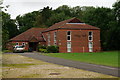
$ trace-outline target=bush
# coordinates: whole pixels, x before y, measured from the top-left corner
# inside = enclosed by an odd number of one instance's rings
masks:
[[[8,50],[3,50],[3,53],[7,53],[12,52],[14,51]]]
[[[29,50],[24,50],[24,52],[29,52]]]
[[[46,53],[48,52],[47,49],[39,49],[39,52]]]
[[[38,49],[46,49],[46,46],[38,46]]]
[[[46,49],[46,46],[39,45],[37,48],[37,51],[39,51],[39,49]]]
[[[48,46],[47,49],[48,53],[58,53],[59,51],[59,50],[58,46]]]

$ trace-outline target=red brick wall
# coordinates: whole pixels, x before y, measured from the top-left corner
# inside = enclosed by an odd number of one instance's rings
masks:
[[[57,44],[59,47],[59,52],[62,53],[67,53],[67,31],[71,31],[71,42],[72,52],[70,53],[74,53],[79,52],[77,53],[82,52],[89,52],[88,43],[89,42],[88,39],[88,32],[91,31],[93,32],[93,42],[92,40],[93,44],[93,52],[99,52],[101,50],[100,45],[100,31],[98,30],[56,30],[52,31],[51,31],[43,33],[44,37],[46,38],[46,44],[48,44],[48,40],[47,39],[48,39],[47,34],[50,33],[50,45],[54,45],[54,39],[53,41],[54,37],[53,36],[55,31],[57,32]]]
[[[57,32],[57,34],[59,33],[58,32],[58,30],[53,30],[55,31],[46,32],[43,33],[43,35],[46,40],[46,45],[48,45],[48,34],[50,34],[50,45],[54,45],[54,32]],[[57,39],[57,41],[55,42],[58,42],[58,40],[59,39]],[[58,36],[58,35],[57,36],[57,38],[59,37]],[[56,44],[58,45],[58,43]]]

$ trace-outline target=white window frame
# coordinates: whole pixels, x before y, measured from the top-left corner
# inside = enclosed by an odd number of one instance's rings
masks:
[[[67,52],[71,52],[72,50],[71,46],[71,42],[67,42]],[[70,46],[69,47],[69,45],[70,45]]]
[[[21,42],[23,43],[21,44],[25,46],[25,42]]]
[[[88,33],[88,41],[93,41],[93,36],[93,32],[91,31],[90,30]],[[92,35],[89,35],[89,34],[90,31],[92,33]],[[91,40],[89,40],[89,37],[91,37]]]
[[[57,35],[57,32],[54,32],[54,41],[56,41],[57,37],[56,39]]]
[[[50,46],[50,33],[48,33],[47,37],[48,35],[48,46]]]
[[[93,42],[88,42],[89,52],[93,52]],[[91,44],[92,43],[92,44]],[[91,46],[92,45],[92,46]]]
[[[54,45],[57,45],[56,41],[57,37],[57,32],[54,32]]]
[[[16,45],[19,45],[18,41],[17,43],[16,41]]]
[[[56,41],[54,41],[54,45],[57,45]]]
[[[67,30],[67,41],[71,41],[71,35],[71,31],[68,31]],[[69,37],[70,37],[70,40],[68,40],[68,35]],[[68,32],[70,32],[70,34],[69,36],[68,34]]]

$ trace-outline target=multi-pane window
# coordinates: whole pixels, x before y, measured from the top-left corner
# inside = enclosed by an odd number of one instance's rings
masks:
[[[88,40],[91,41],[93,40],[93,32],[89,32],[88,36]]]
[[[25,47],[25,42],[24,43],[23,41],[22,46]]]
[[[67,31],[67,41],[71,41],[71,31]]]
[[[50,46],[50,34],[48,32],[48,46]]]
[[[56,41],[56,37],[57,33],[55,31],[54,33],[54,41]]]
[[[71,52],[71,42],[67,42],[67,52]]]
[[[23,42],[22,45],[25,46],[25,42]]]
[[[93,52],[93,42],[89,42],[88,46],[89,44],[89,52]]]
[[[18,41],[17,43],[16,41],[16,45],[19,45]]]
[[[89,48],[93,48],[93,42],[89,42]]]
[[[54,32],[54,45],[56,45],[56,40],[57,32]]]

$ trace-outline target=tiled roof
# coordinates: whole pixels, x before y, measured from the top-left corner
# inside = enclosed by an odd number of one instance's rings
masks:
[[[61,29],[99,29],[99,28],[86,24],[66,24],[62,26],[61,25]]]
[[[32,28],[30,29],[29,29],[26,31],[11,39],[9,40],[14,41],[30,41],[32,37],[33,38],[34,37],[35,38],[39,41],[45,41],[41,33],[41,32],[45,30],[47,28]]]
[[[80,20],[76,18],[70,18],[72,19],[65,20],[55,24],[48,28],[44,31],[43,32],[49,31],[57,29],[100,29],[98,28],[84,23]]]

